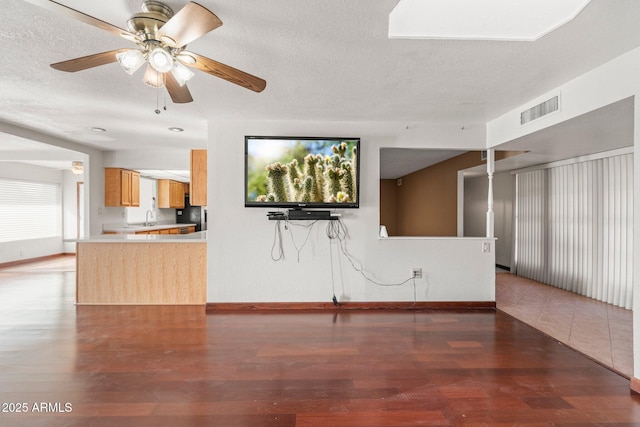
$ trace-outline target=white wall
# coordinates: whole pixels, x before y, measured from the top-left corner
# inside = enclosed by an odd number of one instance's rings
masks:
[[[126,216],[126,222],[130,224],[135,223],[144,223],[148,218],[150,222],[157,222],[157,180],[148,178],[142,177],[140,179],[140,205],[137,207],[129,207],[125,208]],[[151,211],[151,215],[147,216],[147,211]]]
[[[410,147],[479,149],[484,147],[485,126],[463,132],[456,126],[417,126],[408,132],[403,125],[383,123],[252,122],[209,122],[208,169],[209,230],[208,235],[208,302],[330,302],[333,294],[331,268],[330,243],[325,234],[326,223],[320,222],[313,228],[308,242],[301,252],[299,262],[288,231],[283,229],[285,260],[276,262],[271,259],[275,221],[268,221],[266,214],[268,209],[243,207],[244,135],[330,136],[361,137],[360,209],[339,211],[349,231],[348,250],[377,281],[395,283],[408,279],[412,267],[421,267],[425,278],[417,281],[417,300],[422,301],[495,301],[494,253],[482,253],[482,239],[436,238],[392,239],[378,239],[379,215],[379,151],[381,147]],[[399,287],[381,287],[368,284],[344,258],[339,262],[335,245],[333,251],[336,296],[343,301],[413,301],[413,286],[409,284]],[[293,231],[297,247],[301,246],[306,236],[306,230],[296,226]]]
[[[104,163],[105,167],[115,167],[135,170],[142,169],[179,170],[190,170],[190,150],[193,148],[201,148],[197,146],[189,146],[182,150],[164,150],[160,149],[148,150],[144,150],[112,151],[104,153]]]

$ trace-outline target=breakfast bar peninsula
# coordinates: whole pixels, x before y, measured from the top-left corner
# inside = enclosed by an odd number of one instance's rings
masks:
[[[77,265],[76,303],[80,305],[206,305],[206,270],[207,266],[206,231],[187,234],[114,234],[94,236],[88,239],[78,241],[76,249]]]

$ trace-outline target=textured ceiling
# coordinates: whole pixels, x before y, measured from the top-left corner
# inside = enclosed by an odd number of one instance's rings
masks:
[[[35,129],[105,150],[154,149],[206,146],[208,118],[227,119],[435,122],[457,123],[461,126],[484,123],[577,76],[640,45],[640,0],[593,0],[573,21],[535,42],[415,40],[388,40],[388,16],[397,0],[361,0],[339,1],[291,0],[199,1],[221,19],[224,25],[190,44],[189,49],[267,80],[267,88],[259,94],[198,71],[189,84],[195,102],[184,105],[172,104],[168,96],[142,84],[142,71],[128,77],[115,63],[76,73],[64,73],[50,68],[48,64],[134,44],[93,27],[67,18],[22,0],[4,0],[0,23],[3,58],[0,67],[0,121]],[[130,14],[139,11],[141,0],[59,0],[60,2],[123,28]],[[167,1],[177,12],[187,1]],[[186,130],[180,135],[166,130],[173,125]],[[167,110],[155,115],[156,104],[163,106],[167,98]],[[100,135],[89,129],[97,125],[109,131]]]

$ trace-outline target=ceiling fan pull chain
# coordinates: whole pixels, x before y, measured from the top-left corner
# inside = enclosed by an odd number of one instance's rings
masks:
[[[156,87],[156,107],[155,112],[156,114],[160,114],[161,112],[159,108],[159,94],[160,88],[158,84]],[[159,81],[159,76],[157,70],[156,73],[156,82]]]

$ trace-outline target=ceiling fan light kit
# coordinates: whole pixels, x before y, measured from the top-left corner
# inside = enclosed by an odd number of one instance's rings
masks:
[[[156,70],[149,64],[148,64],[143,77],[143,82],[147,85],[153,88],[160,88],[165,87],[165,80],[164,75]]]
[[[146,61],[147,65],[143,78],[144,83],[155,88],[166,87],[173,103],[187,103],[193,100],[185,83],[195,75],[188,67],[192,67],[198,70],[223,79],[256,92],[261,92],[266,86],[266,81],[258,77],[192,52],[185,50],[187,44],[222,25],[220,19],[209,10],[195,2],[190,2],[175,14],[170,7],[158,1],[147,0],[142,3],[142,12],[133,15],[127,22],[128,31],[86,14],[51,0],[35,0],[41,5],[124,38],[137,44],[138,48],[113,50],[57,63],[50,65],[55,69],[68,72],[74,72],[114,62],[118,62],[124,71],[132,76]]]
[[[184,65],[177,61],[175,61],[174,66],[171,72],[173,76],[176,80],[180,86],[184,86],[188,80],[189,80],[195,75],[192,71]]]
[[[136,49],[132,49],[116,54],[117,60],[125,72],[131,75],[141,67],[145,62],[145,58],[144,53]]]
[[[174,59],[170,52],[161,47],[155,47],[149,54],[149,64],[157,71],[161,73],[165,73],[171,71],[174,66]]]

